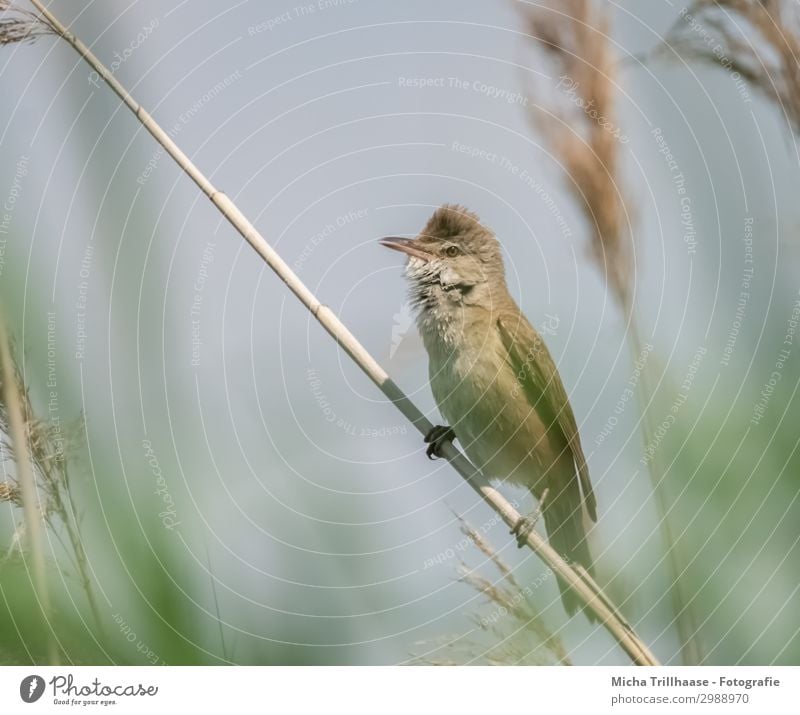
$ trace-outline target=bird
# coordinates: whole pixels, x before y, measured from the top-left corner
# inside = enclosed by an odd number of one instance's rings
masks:
[[[500,242],[472,211],[458,204],[445,204],[436,209],[420,233],[413,238],[387,237],[380,240],[383,246],[406,254],[405,276],[409,284],[409,300],[415,312],[417,327],[428,355],[430,387],[440,412],[449,425],[436,425],[426,436],[428,458],[436,458],[444,442],[457,439],[470,461],[490,479],[529,489],[539,505],[532,515],[519,520],[512,530],[521,548],[542,515],[550,544],[569,563],[578,564],[593,576],[593,562],[587,539],[587,518],[597,522],[597,506],[574,414],[554,360],[540,335],[523,314],[507,288]],[[580,610],[583,604],[566,583],[558,579],[562,602],[570,617]]]

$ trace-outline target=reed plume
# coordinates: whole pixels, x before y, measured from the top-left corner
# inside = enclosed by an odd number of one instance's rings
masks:
[[[546,570],[530,585],[522,586],[489,539],[457,514],[460,530],[486,559],[485,563],[492,567],[496,574],[490,577],[469,566],[460,558],[458,569],[459,580],[487,599],[479,610],[469,616],[475,627],[474,634],[445,636],[432,641],[424,641],[418,644],[425,649],[425,654],[416,657],[413,663],[427,665],[573,665],[561,639],[548,628],[533,598],[535,589],[552,578],[552,570]],[[488,646],[481,638],[482,633],[490,636]]]
[[[40,559],[44,560],[41,530],[44,525],[61,545],[71,561],[92,613],[98,632],[102,633],[102,623],[95,599],[89,565],[79,524],[79,517],[70,485],[70,446],[79,430],[80,424],[68,425],[37,417],[16,353],[7,342],[4,332],[0,330],[0,349],[4,354],[2,378],[4,389],[0,397],[0,451],[6,479],[0,483],[0,500],[20,508],[24,515],[15,532],[14,544],[21,549],[26,536],[32,553],[41,552]],[[15,433],[15,414],[21,423]],[[12,472],[6,464],[11,463],[16,467]],[[26,491],[26,480],[30,481],[30,488]]]
[[[563,167],[567,187],[590,230],[589,252],[592,261],[603,276],[627,319],[629,345],[634,359],[641,355],[644,344],[639,332],[635,315],[636,273],[631,204],[623,173],[621,147],[629,141],[617,123],[616,102],[618,87],[616,76],[617,59],[610,42],[611,17],[609,6],[588,0],[566,0],[559,3],[526,5],[522,12],[539,66],[549,69],[555,87],[532,86],[536,99],[528,114],[531,124]],[[664,492],[663,470],[657,457],[649,463],[649,473],[668,559],[672,606],[679,635],[684,665],[698,663],[702,657],[697,639],[697,627],[680,577],[684,570],[668,518],[669,502]],[[642,437],[645,445],[651,444],[654,427],[648,408],[653,402],[653,392],[644,367],[637,392],[643,423]]]
[[[694,0],[680,15],[659,48],[658,54],[667,57],[678,56],[722,67],[738,80],[737,74],[779,108],[796,134],[800,134],[800,9],[796,3],[782,0]]]
[[[34,473],[29,437],[29,424],[24,395],[26,391],[20,387],[6,327],[4,315],[0,314],[0,379],[2,383],[0,393],[0,446],[2,450],[4,471],[8,474],[6,454],[12,455],[16,469],[16,477],[8,477],[13,481],[4,483],[3,490],[7,501],[20,506],[23,512],[23,528],[18,530],[18,543],[22,543],[22,532],[26,538],[32,565],[32,582],[35,595],[48,629],[48,658],[51,665],[59,665],[59,650],[51,622],[52,610],[42,532],[47,506],[38,489]]]
[[[14,3],[6,0],[0,0],[0,45],[6,45],[24,42],[32,42],[42,35],[54,34],[53,30],[48,23],[41,18],[38,14],[19,7]]]
[[[569,189],[589,225],[592,236],[589,246],[592,259],[604,275],[619,302],[628,311],[632,306],[634,273],[633,246],[630,235],[631,223],[624,181],[621,175],[619,150],[620,134],[615,128],[615,59],[607,40],[610,22],[608,11],[586,0],[569,0],[557,4],[561,12],[538,8],[527,9],[524,19],[541,57],[560,81],[549,98],[541,97],[540,107],[532,110],[528,115],[535,129],[544,139],[563,166]]]

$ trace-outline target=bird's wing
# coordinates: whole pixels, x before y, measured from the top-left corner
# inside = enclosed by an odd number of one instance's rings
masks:
[[[542,338],[521,314],[518,319],[500,317],[497,322],[501,339],[508,353],[518,381],[525,393],[530,404],[552,429],[559,429],[571,451],[578,473],[579,480],[588,512],[593,521],[597,521],[596,502],[588,472],[588,468],[581,444],[576,421],[565,390],[553,360]]]

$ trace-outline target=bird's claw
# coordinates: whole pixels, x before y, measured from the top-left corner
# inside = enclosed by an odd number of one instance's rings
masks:
[[[456,437],[452,428],[447,426],[437,425],[432,428],[425,437],[424,440],[428,445],[426,453],[429,459],[434,459],[442,456],[440,450],[443,445],[448,442],[452,442]]]
[[[533,514],[520,518],[509,533],[516,537],[517,544],[518,548],[523,548],[527,543],[528,537],[533,530],[540,516],[538,508]]]
[[[518,548],[523,548],[527,543],[528,537],[535,527],[542,514],[542,509],[550,489],[546,487],[536,508],[532,513],[525,517],[521,517],[515,524],[509,533],[516,537]]]

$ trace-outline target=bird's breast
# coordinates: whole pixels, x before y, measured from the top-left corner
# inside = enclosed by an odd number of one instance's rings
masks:
[[[499,334],[493,324],[485,327],[472,326],[470,334],[455,340],[426,342],[429,354],[429,370],[432,392],[442,414],[452,427],[470,460],[490,477],[502,479],[529,487],[533,487],[555,458],[549,446],[546,427],[520,389]]]

